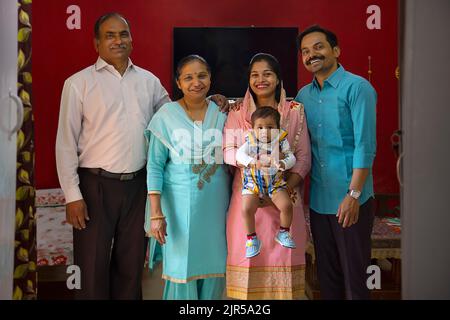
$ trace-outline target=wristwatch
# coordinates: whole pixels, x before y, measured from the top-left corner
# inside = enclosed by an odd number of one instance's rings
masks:
[[[347,195],[348,195],[353,198],[353,199],[358,200],[361,194],[361,191],[350,189],[347,191]]]

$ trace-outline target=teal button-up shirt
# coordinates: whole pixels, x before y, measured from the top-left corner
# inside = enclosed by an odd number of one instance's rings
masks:
[[[336,214],[339,206],[346,194],[349,188],[354,168],[369,168],[369,174],[364,185],[360,199],[361,205],[374,195],[373,184],[372,167],[376,151],[376,102],[377,96],[375,90],[366,79],[346,71],[340,64],[338,69],[324,81],[322,91],[316,80],[302,88],[297,95],[295,100],[304,104],[312,147],[312,164],[310,194],[310,206],[315,212],[326,214]]]

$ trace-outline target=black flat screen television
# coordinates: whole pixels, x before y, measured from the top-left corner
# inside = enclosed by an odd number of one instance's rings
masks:
[[[248,85],[247,72],[249,63],[252,56],[260,52],[270,53],[277,58],[280,63],[284,87],[288,97],[295,97],[297,90],[297,67],[298,57],[296,45],[296,38],[298,34],[298,28],[294,27],[175,27],[174,32],[174,38],[173,69],[175,69],[179,60],[191,54],[197,54],[205,58],[210,65],[212,73],[212,81],[210,94],[219,93],[229,98],[242,97],[245,93]],[[174,80],[173,87],[175,96],[180,93]]]

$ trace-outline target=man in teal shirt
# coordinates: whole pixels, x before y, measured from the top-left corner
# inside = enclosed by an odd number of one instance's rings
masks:
[[[305,68],[314,74],[314,80],[300,90],[295,100],[304,104],[311,138],[313,160],[312,164],[310,198],[310,217],[318,268],[318,274],[322,299],[369,299],[369,291],[366,284],[367,277],[366,270],[370,263],[371,247],[371,235],[374,215],[372,167],[376,151],[376,92],[368,81],[347,71],[338,62],[340,51],[336,35],[332,32],[316,25],[303,31],[298,37],[299,48]]]

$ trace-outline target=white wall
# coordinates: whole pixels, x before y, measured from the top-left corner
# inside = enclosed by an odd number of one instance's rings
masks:
[[[402,93],[403,167],[402,212],[402,296],[405,299],[450,299],[450,165],[449,141],[450,137],[450,1],[446,0],[425,1],[421,0],[405,0],[404,5],[404,23],[403,64],[401,68]]]

